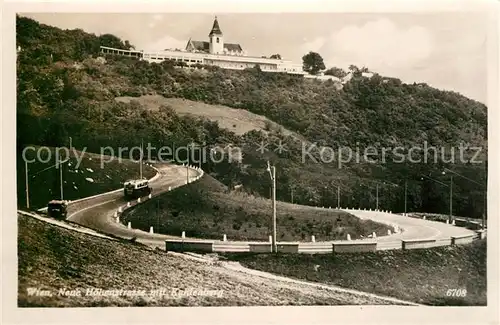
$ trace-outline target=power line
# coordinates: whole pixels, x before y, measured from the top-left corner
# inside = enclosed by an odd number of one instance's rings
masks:
[[[37,172],[30,176],[34,177],[39,174],[45,171],[56,167],[67,162],[69,159],[68,157],[65,161],[59,162],[55,164]]]

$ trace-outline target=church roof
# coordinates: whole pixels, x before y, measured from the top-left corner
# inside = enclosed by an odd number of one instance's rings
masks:
[[[209,42],[203,41],[191,41],[191,43],[196,50],[200,51],[204,51],[208,52],[209,50]]]
[[[219,26],[218,22],[217,17],[215,17],[212,29],[210,33],[209,32],[209,36],[214,35],[222,35],[222,33]]]
[[[240,44],[226,43],[224,43],[224,48],[230,51],[241,52],[243,51],[242,46],[241,48]]]
[[[209,42],[205,41],[191,41],[192,46],[196,49],[194,50],[200,51],[209,52]],[[224,43],[224,49],[228,50],[229,51],[242,52],[243,50],[240,44],[226,43]]]

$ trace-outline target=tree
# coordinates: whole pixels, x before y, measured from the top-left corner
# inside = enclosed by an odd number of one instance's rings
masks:
[[[129,50],[135,50],[135,46],[131,45],[128,40],[126,40],[124,46]]]
[[[340,78],[344,78],[347,74],[347,72],[340,68],[334,67],[332,67],[324,72],[325,75],[330,75],[342,79]]]
[[[304,71],[311,73],[309,74],[317,75],[320,71],[325,69],[326,68],[322,57],[318,53],[310,51],[308,54],[304,55],[302,59],[303,61],[303,67]]]
[[[356,66],[351,64],[348,69],[349,69],[349,70],[352,74],[353,76],[357,77],[361,76],[361,75],[363,71]]]
[[[348,69],[350,70],[348,71],[354,72],[358,72],[359,70],[360,69],[356,66],[351,64],[352,65],[349,65]]]
[[[124,42],[118,37],[114,35],[110,34],[103,34],[98,37],[100,42],[100,45],[110,47],[122,49],[127,50],[134,47],[134,46],[127,42],[124,45]]]
[[[281,60],[282,58],[280,54],[274,54],[269,57],[272,59],[277,59]]]

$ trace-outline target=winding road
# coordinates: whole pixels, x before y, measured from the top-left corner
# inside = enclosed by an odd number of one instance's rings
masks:
[[[410,241],[415,240],[435,240],[436,242],[428,247],[449,245],[452,237],[470,236],[475,235],[475,231],[441,222],[409,217],[380,211],[352,210],[343,210],[352,214],[361,219],[369,219],[376,222],[399,227],[402,231],[390,235],[377,237],[378,249],[391,249],[398,248],[402,240]]]
[[[180,238],[174,236],[154,234],[135,229],[131,229],[116,220],[115,212],[120,208],[126,207],[128,202],[124,198],[122,189],[100,195],[75,201],[70,204],[68,220],[72,223],[63,222],[33,214],[28,214],[40,219],[95,236],[107,237],[103,234],[129,239],[136,237],[136,241],[150,246],[165,249],[165,240]],[[372,211],[345,209],[345,211],[363,219],[369,219],[393,226],[397,225],[402,231],[391,235],[374,238],[368,238],[369,242],[377,241],[377,249],[395,249],[401,248],[401,240],[424,239],[435,239],[438,245],[450,245],[450,236],[475,235],[473,231],[463,228],[443,223],[414,218],[378,211]],[[372,304],[418,305],[416,303],[335,286],[296,280],[246,268],[235,262],[219,262],[224,270],[245,273],[254,277],[270,279],[277,282],[303,286],[333,292],[341,296],[343,301],[350,295],[361,301],[368,301]],[[158,173],[150,182],[155,196],[196,180],[203,175],[202,171],[184,166],[162,164],[154,166]],[[332,242],[322,242],[310,243],[301,242],[299,246],[299,252],[308,252],[312,253],[331,252]],[[248,246],[249,242],[232,242],[214,241],[214,248],[218,245],[218,251],[241,251],[244,246]],[[179,254],[185,258],[193,258],[211,264],[219,259],[210,255],[200,255],[189,253]],[[79,229],[75,223],[85,227]],[[352,240],[356,243],[363,240]],[[190,241],[203,239],[189,239]],[[92,229],[98,232],[93,234]],[[178,254],[173,252],[169,254]]]
[[[154,234],[135,229],[129,229],[124,225],[116,221],[114,213],[121,207],[126,206],[127,202],[124,197],[122,190],[107,193],[103,195],[69,205],[68,212],[68,220],[78,224],[113,236],[130,239],[135,237],[138,242],[154,247],[165,248],[165,239],[178,238],[173,236]],[[153,190],[152,194],[155,196],[168,191],[169,187],[172,189],[186,184],[187,180],[194,181],[200,175],[200,171],[183,166],[167,164],[155,166],[159,174],[157,178],[149,183]]]
[[[116,220],[115,212],[121,207],[125,207],[127,203],[123,196],[122,191],[118,190],[70,204],[68,221],[111,235],[128,239],[136,237],[136,241],[152,247],[165,248],[165,239],[177,239],[180,237],[151,233],[136,229],[131,229]],[[377,242],[377,249],[394,249],[401,248],[401,241],[434,239],[437,241],[429,246],[449,245],[452,236],[466,236],[475,235],[474,231],[439,222],[407,217],[380,211],[373,211],[345,209],[345,211],[361,219],[367,219],[397,227],[400,231],[390,235],[373,238],[351,240],[352,243],[363,241]],[[190,182],[201,176],[201,172],[197,170],[183,166],[167,164],[154,165],[158,172],[157,177],[150,182],[154,196],[158,195],[167,191],[186,184],[188,177]],[[314,252],[331,251],[331,244],[340,241],[331,241],[327,242],[305,242],[299,243],[299,250]],[[213,241],[217,251],[244,251],[250,242]],[[192,240],[202,240],[200,239],[188,239]]]

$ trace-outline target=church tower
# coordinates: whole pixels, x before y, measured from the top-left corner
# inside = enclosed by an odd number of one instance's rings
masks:
[[[223,54],[224,52],[224,46],[223,35],[220,29],[217,19],[216,15],[215,18],[212,29],[209,35],[209,53],[212,54]]]

